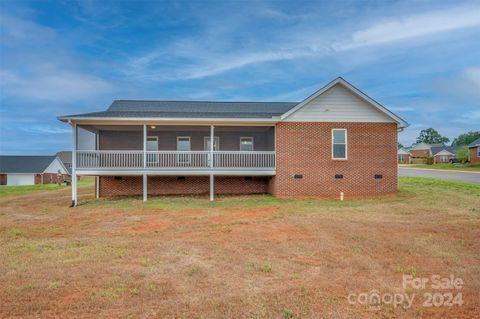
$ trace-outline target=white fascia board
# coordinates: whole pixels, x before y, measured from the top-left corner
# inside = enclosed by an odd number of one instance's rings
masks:
[[[141,118],[137,117],[133,118],[92,117],[59,117],[58,120],[65,122],[74,122],[78,124],[93,124],[104,123],[127,124],[131,125],[148,123],[149,124],[155,124],[176,125],[184,123],[187,124],[200,124],[204,125],[217,124],[233,124],[237,125],[240,124],[255,125],[266,124],[273,125],[278,122],[279,122],[280,118],[273,118],[269,119],[263,118],[155,118],[151,117]]]
[[[433,156],[442,155],[454,155],[454,154],[446,150],[442,150],[434,154],[433,155]]]
[[[382,105],[371,98],[348,82],[342,78],[338,77],[308,97],[293,108],[281,116],[281,120],[285,119],[300,109],[319,96],[337,84],[341,84],[355,94],[365,101],[373,106],[391,118],[397,123],[399,128],[404,128],[410,126],[407,122],[389,110]]]

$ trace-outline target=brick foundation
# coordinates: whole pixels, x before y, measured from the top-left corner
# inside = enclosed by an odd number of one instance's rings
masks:
[[[270,185],[270,192],[279,197],[294,196],[305,196],[338,197],[342,191],[348,197],[376,195],[393,193],[397,191],[397,128],[395,123],[313,123],[284,122],[277,124],[276,137],[276,145],[277,163],[276,176],[272,178]],[[347,128],[348,160],[332,160],[332,149],[331,132],[333,128]],[[294,179],[294,175],[302,175],[302,179]],[[343,175],[343,179],[336,179],[334,175]],[[375,175],[381,175],[382,179],[374,179]]]
[[[181,178],[166,176],[148,176],[148,195],[200,195],[209,193],[209,176],[186,176]],[[269,177],[227,177],[219,176],[215,178],[215,194],[263,194],[268,192]],[[129,196],[139,196],[143,194],[143,176],[126,176],[122,177],[100,176],[99,181],[99,197]]]

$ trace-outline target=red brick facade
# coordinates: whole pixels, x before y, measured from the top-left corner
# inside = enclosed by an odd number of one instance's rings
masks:
[[[401,154],[403,155],[403,159],[401,161],[400,156],[399,154],[398,159],[398,163],[401,164],[409,164],[410,162],[410,157],[412,157],[408,154]]]
[[[469,148],[470,156],[470,163],[473,164],[480,164],[480,156],[478,156],[478,148],[480,147]]]
[[[444,155],[442,158],[441,155],[437,155],[435,156],[434,157],[434,163],[449,163],[450,159],[451,159],[455,156],[452,155]],[[446,158],[444,157],[446,156]]]
[[[339,197],[341,192],[347,197],[379,195],[397,192],[397,125],[393,123],[331,123],[281,122],[276,126],[276,177],[215,177],[215,194],[246,194],[269,193],[282,197],[300,196]],[[209,176],[187,176],[179,178],[175,176],[148,176],[148,195],[193,195],[209,193]],[[101,176],[99,184],[99,197],[122,196],[135,196],[142,195],[142,176],[126,176],[116,178],[112,176]],[[347,129],[347,160],[332,160],[332,128]]]
[[[209,176],[187,176],[183,177],[169,176],[149,176],[147,180],[148,182],[148,195],[197,195],[209,193]],[[268,192],[269,177],[231,177],[217,176],[215,179],[215,194],[263,194]],[[99,183],[99,197],[127,196],[137,196],[143,194],[143,176],[125,176],[121,177],[101,176]]]
[[[309,196],[338,197],[342,191],[346,197],[386,194],[397,192],[397,127],[395,123],[314,123],[282,122],[277,125],[276,134],[276,147],[277,161],[276,176],[272,178],[270,189],[271,193],[278,196]],[[347,128],[347,160],[332,160],[332,128]],[[302,179],[294,179],[294,175],[301,175]]]
[[[45,173],[41,174],[35,174],[34,180],[35,178],[35,184],[51,184],[58,183],[57,178],[57,174],[55,173]],[[70,180],[70,176],[66,175],[62,175],[61,182],[63,183],[64,180]],[[42,178],[42,174],[43,176],[43,181]]]

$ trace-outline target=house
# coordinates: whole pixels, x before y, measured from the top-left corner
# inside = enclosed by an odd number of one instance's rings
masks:
[[[62,175],[62,181],[68,178],[69,173],[58,157],[54,156],[9,156],[5,155],[0,157],[0,185],[16,186],[21,185],[48,184],[58,182],[57,177],[59,173]]]
[[[448,163],[454,158],[456,153],[460,147],[452,146],[437,146],[431,148],[432,155],[434,159],[433,163]]]
[[[72,152],[70,151],[59,151],[61,152],[57,152],[56,155],[62,162],[69,172],[70,173],[71,173],[72,163]]]
[[[342,193],[346,196],[367,196],[393,193],[397,191],[397,132],[409,124],[343,79],[337,78],[300,102],[223,102],[115,100],[106,111],[74,115],[60,116],[58,120],[71,124],[73,144],[72,176],[96,176],[96,193],[98,197],[124,195],[142,195],[145,201],[149,195],[198,194],[209,194],[212,201],[215,194],[239,194],[270,193],[279,197],[306,196],[339,197]],[[77,138],[80,131],[89,132],[95,138],[88,149],[78,147]],[[77,204],[76,178],[72,178],[72,206]]]
[[[469,151],[469,159],[471,164],[480,164],[480,138],[477,139],[468,145]]]
[[[409,150],[412,157],[413,158],[426,158],[431,157],[433,156],[432,151],[432,147],[444,147],[444,144],[429,144],[421,142],[414,145]]]
[[[410,164],[411,159],[411,155],[409,151],[408,150],[404,148],[400,148],[397,152],[398,156],[398,163],[401,164]]]

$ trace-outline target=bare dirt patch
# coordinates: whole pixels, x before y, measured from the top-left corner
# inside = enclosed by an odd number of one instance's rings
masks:
[[[234,318],[474,318],[480,311],[480,190],[473,188],[456,186],[448,192],[448,185],[437,186],[406,179],[398,196],[376,199],[353,200],[342,202],[310,199],[294,200],[273,200],[266,197],[226,197],[210,205],[206,198],[174,199],[154,199],[145,205],[138,199],[96,201],[91,187],[80,187],[80,207],[69,209],[69,189],[0,198],[0,317],[89,317]],[[374,308],[359,304],[350,305],[346,297],[351,293],[369,292],[375,289],[382,293],[413,292],[402,288],[402,277],[406,273],[420,279],[435,274],[446,276],[452,274],[463,279],[463,305],[454,307],[422,307],[423,293],[432,291],[428,289],[419,290],[413,306],[407,309],[386,304]]]

